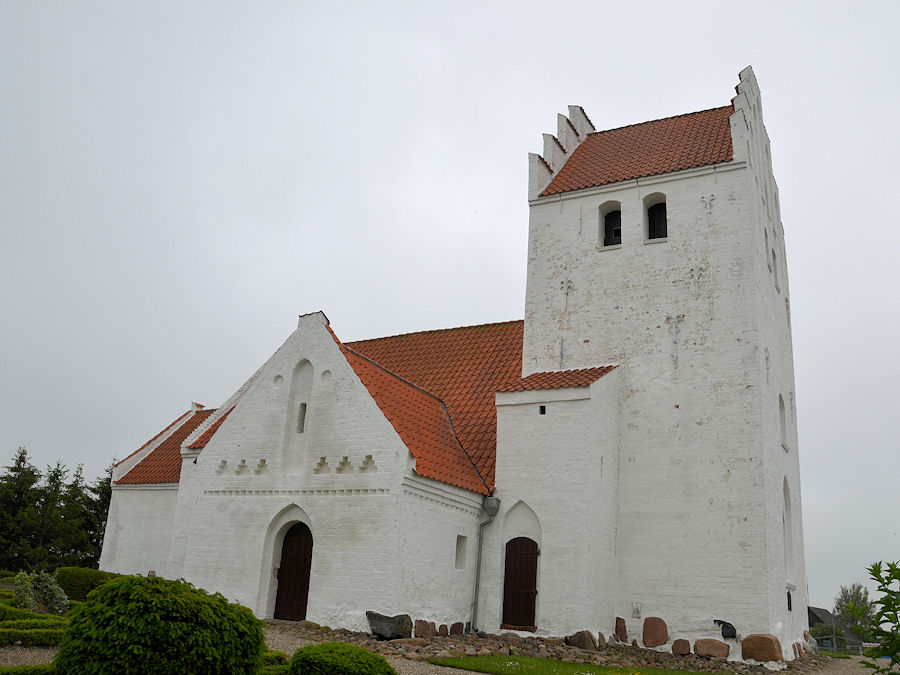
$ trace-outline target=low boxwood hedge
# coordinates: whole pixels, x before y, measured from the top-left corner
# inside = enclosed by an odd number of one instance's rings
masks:
[[[25,647],[46,646],[59,646],[65,634],[65,628],[56,628],[34,629],[27,630],[19,629],[10,629],[0,628],[0,646],[6,646],[21,642],[21,646]]]
[[[36,619],[20,619],[0,621],[0,629],[14,629],[25,630],[55,628],[64,628],[68,623],[67,618],[54,615],[46,615],[46,618]]]
[[[52,664],[44,664],[40,665],[5,666],[0,666],[0,674],[5,675],[55,675],[56,671]]]
[[[44,615],[26,610],[13,607],[9,604],[9,601],[0,602],[0,621],[12,620],[41,618],[48,615]]]

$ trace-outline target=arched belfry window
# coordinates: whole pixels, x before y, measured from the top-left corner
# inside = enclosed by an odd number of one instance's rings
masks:
[[[600,207],[600,237],[601,245],[605,247],[621,244],[621,206],[619,202],[607,202]]]
[[[645,236],[647,240],[665,239],[668,235],[666,199],[665,194],[659,193],[656,193],[646,196],[644,200],[645,218]]]

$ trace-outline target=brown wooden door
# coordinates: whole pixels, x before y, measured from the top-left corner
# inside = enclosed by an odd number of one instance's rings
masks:
[[[506,545],[506,553],[504,579],[503,608],[502,624],[506,627],[516,627],[528,630],[535,630],[535,609],[537,590],[537,572],[538,546],[536,542],[526,537],[520,537],[510,540]]]
[[[313,540],[309,528],[303,523],[297,523],[291,527],[285,535],[282,547],[281,560],[278,572],[278,582],[274,618],[300,621],[306,618]]]

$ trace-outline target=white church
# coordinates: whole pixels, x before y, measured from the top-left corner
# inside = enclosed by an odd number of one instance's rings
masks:
[[[779,202],[756,78],[749,67],[741,72],[736,95],[726,106],[599,132],[579,106],[558,117],[556,135],[545,134],[543,155],[530,154],[528,262],[524,320],[431,331],[343,343],[321,311],[300,316],[298,327],[234,395],[214,411],[195,405],[117,466],[100,569],[185,579],[250,607],[260,617],[308,620],[367,631],[366,610],[499,633],[506,629],[561,636],[583,629],[613,633],[641,642],[647,616],[665,621],[664,649],[676,639],[722,638],[723,620],[740,636],[765,632],[778,638],[784,658],[793,658],[807,622],[789,294]]]

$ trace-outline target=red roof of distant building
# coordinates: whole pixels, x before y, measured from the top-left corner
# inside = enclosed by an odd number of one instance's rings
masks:
[[[155,448],[140,462],[115,483],[122,484],[175,483],[179,482],[182,457],[180,453],[181,443],[216,409],[190,411],[186,414],[190,416]]]
[[[701,111],[590,134],[575,150],[541,195],[545,196],[632,179],[729,161],[734,157],[729,118],[734,112],[732,105],[724,107]]]

